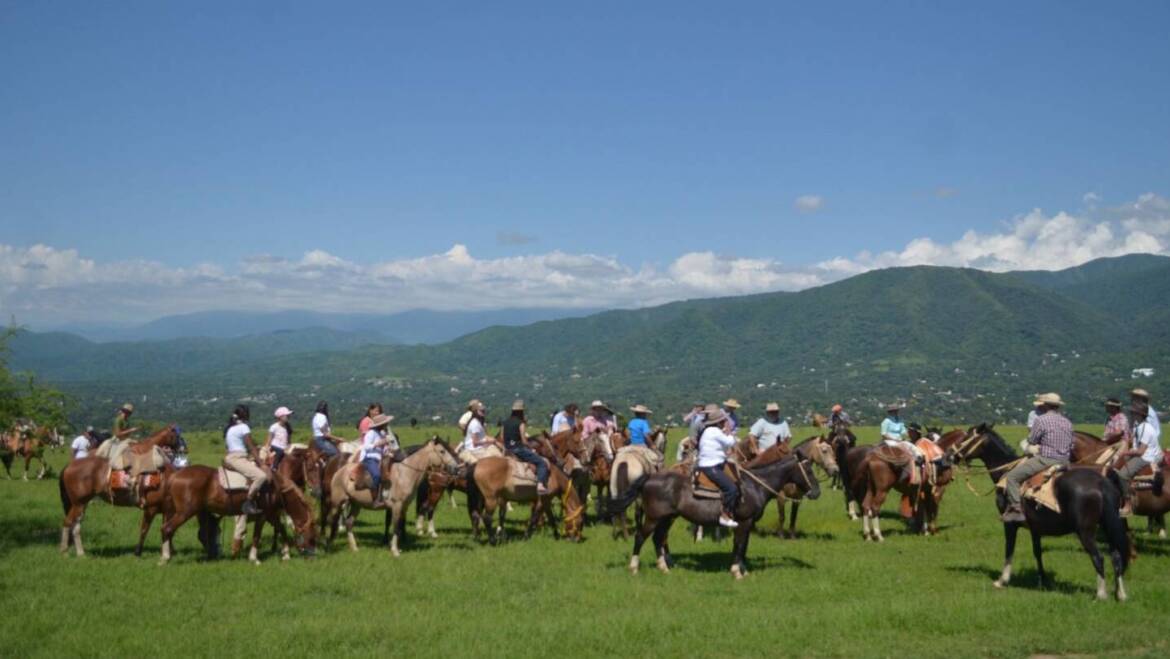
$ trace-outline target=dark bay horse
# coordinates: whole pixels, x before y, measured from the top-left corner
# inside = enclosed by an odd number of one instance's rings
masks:
[[[673,469],[668,469],[636,480],[621,498],[615,498],[610,506],[624,511],[638,496],[642,499],[643,518],[636,530],[632,554],[629,565],[630,573],[637,574],[640,562],[640,551],[647,538],[653,538],[659,570],[667,574],[673,562],[667,541],[670,528],[676,518],[680,516],[698,525],[716,524],[720,515],[721,503],[718,499],[698,499],[694,497],[690,476]],[[754,525],[762,516],[766,504],[788,485],[793,483],[808,499],[816,499],[820,493],[819,485],[809,462],[790,456],[777,461],[743,469],[739,485],[741,493],[734,514],[739,525],[734,531],[731,572],[736,579],[743,579],[748,573],[746,558],[748,545]]]
[[[59,492],[64,511],[60,549],[62,553],[67,552],[71,539],[74,545],[77,556],[84,556],[84,550],[81,535],[81,522],[88,504],[94,497],[100,497],[113,505],[121,507],[140,507],[143,512],[135,555],[141,556],[145,539],[154,517],[162,511],[164,489],[166,480],[175,470],[168,465],[161,473],[160,486],[136,491],[130,488],[112,489],[109,482],[111,468],[109,459],[93,455],[84,458],[73,460],[62,470],[59,479]],[[181,454],[186,452],[187,448],[179,427],[171,425],[125,450],[142,453],[151,451],[156,447],[168,449]]]
[[[1097,599],[1108,599],[1103,559],[1095,537],[1099,527],[1104,531],[1115,575],[1116,596],[1121,602],[1127,598],[1123,578],[1129,562],[1129,542],[1125,522],[1120,516],[1120,490],[1113,472],[1106,478],[1096,468],[1073,467],[1063,473],[1055,485],[1055,493],[1061,509],[1058,513],[1025,499],[1023,503],[1026,525],[1029,529],[1041,587],[1047,586],[1043,567],[1041,537],[1075,533],[1091,559],[1097,575]],[[969,430],[967,439],[956,449],[955,458],[964,462],[980,458],[988,468],[992,482],[997,482],[1009,465],[1017,462],[1017,454],[990,425],[982,424]],[[1013,555],[1020,523],[1004,522],[1005,560],[1001,575],[993,584],[998,588],[1006,587],[1011,579]],[[1006,509],[1005,493],[998,491],[996,503],[1000,515]]]
[[[1158,528],[1160,537],[1165,539],[1166,533],[1164,518],[1165,514],[1170,511],[1170,495],[1163,481],[1155,481],[1150,487],[1139,489],[1134,486],[1133,514],[1148,517],[1148,525],[1151,529]],[[1118,445],[1114,443],[1108,443],[1096,436],[1082,431],[1076,431],[1071,459],[1082,464],[1095,464],[1103,457],[1109,457],[1104,452]],[[1119,467],[1118,460],[1114,454],[1112,461],[1114,469]],[[1151,469],[1151,477],[1155,473]],[[1153,487],[1161,484],[1160,488]],[[1131,552],[1131,559],[1135,556]]]
[[[168,563],[172,556],[174,533],[189,519],[197,516],[199,525],[199,538],[208,558],[217,557],[219,548],[219,518],[223,516],[238,516],[247,497],[247,490],[225,491],[218,478],[219,467],[191,466],[177,471],[164,481],[164,490],[161,565]],[[252,561],[258,562],[256,555],[261,540],[262,520],[271,523],[278,534],[286,533],[279,516],[284,512],[293,520],[294,530],[298,537],[297,544],[306,555],[312,555],[315,551],[317,533],[311,505],[301,489],[287,477],[277,471],[258,497],[258,503],[263,513],[259,516],[252,543]]]

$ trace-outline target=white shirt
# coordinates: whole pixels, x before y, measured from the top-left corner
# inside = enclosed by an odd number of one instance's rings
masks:
[[[779,441],[783,441],[792,437],[789,427],[786,420],[782,420],[778,423],[772,423],[765,417],[760,417],[751,427],[749,431],[751,435],[757,438],[757,443],[758,447],[761,452],[773,446]]]
[[[282,423],[276,422],[270,426],[269,431],[271,438],[270,445],[283,451],[287,451],[289,444],[289,437],[287,431]]]
[[[1151,405],[1148,410],[1147,422],[1151,424],[1160,437],[1160,420],[1158,414]]]
[[[567,415],[564,411],[560,411],[553,418],[551,426],[550,434],[554,435],[571,429]]]
[[[486,433],[482,422],[477,418],[473,417],[467,425],[466,429],[466,433],[463,445],[463,450],[475,451],[484,447],[480,445],[486,437]]]
[[[381,460],[383,456],[385,440],[385,436],[379,431],[375,429],[369,429],[363,437],[360,460],[372,459]]]
[[[1026,423],[1026,427],[1030,430],[1032,428],[1035,421],[1038,416],[1038,412],[1034,409],[1029,412]]]
[[[90,447],[90,439],[84,434],[77,437],[72,441],[71,446],[74,453],[74,459],[87,458]]]
[[[704,430],[699,442],[699,454],[697,467],[711,467],[716,466],[726,461],[727,453],[736,443],[736,439],[732,436],[725,434],[719,427],[711,426]]]
[[[323,413],[317,412],[313,417],[311,422],[313,437],[316,438],[323,438],[327,435],[331,434],[331,427],[328,419]]]
[[[244,423],[237,423],[227,430],[225,437],[225,443],[228,452],[247,452],[247,447],[243,439],[250,434],[250,427]]]
[[[1163,452],[1160,446],[1160,433],[1159,429],[1146,420],[1136,426],[1133,432],[1135,449],[1144,448],[1141,458],[1145,462],[1156,465],[1163,460]]]

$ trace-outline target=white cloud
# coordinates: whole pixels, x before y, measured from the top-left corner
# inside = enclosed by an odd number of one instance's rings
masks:
[[[0,244],[0,317],[15,314],[19,322],[48,324],[142,321],[169,314],[216,309],[311,309],[321,311],[395,311],[413,308],[480,309],[511,307],[637,307],[681,299],[808,288],[876,268],[913,265],[962,266],[998,271],[1017,269],[1058,269],[1078,265],[1094,258],[1138,252],[1166,254],[1170,249],[1170,201],[1149,193],[1130,203],[1077,215],[1034,210],[1009,221],[1002,232],[969,232],[949,243],[926,238],[913,239],[900,250],[835,257],[809,266],[791,267],[773,259],[741,258],[709,252],[684,253],[662,268],[650,263],[635,268],[610,256],[558,252],[491,259],[478,259],[461,243],[440,254],[370,263],[355,263],[321,250],[308,251],[298,260],[258,254],[231,268],[212,263],[177,269],[151,260],[98,263],[74,250],[40,245],[24,248]]]
[[[803,195],[796,198],[794,202],[794,208],[800,212],[805,213],[812,213],[818,211],[823,208],[825,201],[823,197],[818,195]]]

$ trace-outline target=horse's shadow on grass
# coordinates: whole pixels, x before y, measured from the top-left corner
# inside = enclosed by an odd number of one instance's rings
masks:
[[[721,553],[672,553],[675,568],[688,571],[718,573],[726,572],[730,569],[731,561],[731,554]],[[792,568],[806,570],[816,569],[814,565],[798,558],[787,556],[778,557],[764,556],[748,558],[749,569],[753,571],[758,570]],[[610,563],[611,567],[626,567],[626,563]]]
[[[13,550],[30,546],[56,545],[60,539],[61,528],[59,524],[46,523],[45,518],[20,517],[13,519],[5,519],[0,528],[0,557]]]
[[[1038,571],[1034,568],[1014,570],[1008,589],[1025,590],[1040,592],[1049,592],[1075,596],[1093,595],[1096,591],[1088,585],[1057,580],[1056,573],[1051,570],[1046,571],[1047,582],[1044,586],[1040,583]],[[974,565],[954,565],[943,568],[950,572],[960,574],[986,577],[988,589],[994,587],[990,584],[1001,576],[1000,571],[990,567]]]

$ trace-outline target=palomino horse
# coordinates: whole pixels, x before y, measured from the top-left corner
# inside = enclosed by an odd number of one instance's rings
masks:
[[[1124,520],[1119,516],[1120,492],[1115,472],[1103,477],[1096,468],[1074,467],[1061,474],[1055,486],[1055,495],[1061,509],[1058,513],[1025,498],[1023,509],[1032,540],[1032,545],[1041,587],[1046,586],[1041,543],[1042,536],[1056,536],[1076,533],[1084,549],[1090,556],[1097,575],[1097,599],[1108,599],[1103,559],[1096,540],[1098,526],[1103,529],[1109,548],[1115,576],[1116,597],[1121,601],[1127,599],[1123,579],[1129,560],[1129,543]],[[1013,450],[991,426],[982,424],[968,430],[967,436],[955,451],[955,459],[964,463],[974,459],[982,459],[994,484],[1019,460]],[[1020,523],[1004,522],[1005,562],[1000,576],[994,583],[996,588],[1008,586],[1012,572],[1012,561]],[[1000,515],[1006,509],[1005,492],[998,491],[996,503]]]
[[[505,537],[504,525],[507,509],[506,502],[533,503],[533,511],[527,526],[526,537],[531,537],[539,514],[544,513],[555,538],[560,539],[551,503],[552,497],[561,497],[565,536],[574,541],[580,541],[584,514],[584,507],[567,475],[555,465],[549,465],[550,474],[548,484],[549,495],[538,496],[535,478],[515,478],[512,472],[513,459],[502,457],[488,457],[480,460],[471,466],[467,476],[469,513],[472,517],[473,533],[478,536],[481,523],[487,531],[490,543],[494,545]],[[499,524],[493,532],[490,527],[494,512],[499,509]]]
[[[48,469],[43,457],[44,448],[48,443],[48,429],[35,426],[30,423],[17,424],[8,432],[4,434],[3,439],[0,443],[0,461],[2,461],[9,479],[12,479],[11,466],[16,457],[24,458],[24,469],[23,480],[27,482],[29,468],[33,459],[37,460],[41,464],[35,479],[40,480],[46,475]]]
[[[421,482],[431,470],[444,468],[453,474],[461,463],[446,442],[435,436],[401,461],[391,464],[388,479],[384,479],[383,488],[387,489],[384,500],[379,505],[375,505],[375,493],[370,489],[355,489],[355,482],[350,478],[348,466],[335,472],[330,486],[333,515],[331,527],[336,528],[338,517],[345,513],[344,519],[349,547],[354,551],[358,549],[353,527],[360,508],[387,510],[387,524],[391,530],[390,551],[394,557],[400,557],[399,538],[405,534],[404,519],[407,505],[414,496]],[[354,465],[361,471],[365,467]],[[330,543],[334,536],[331,532]]]
[[[175,471],[164,483],[164,509],[165,517],[162,529],[162,548],[160,565],[168,564],[173,554],[173,535],[186,521],[197,516],[199,525],[199,538],[209,559],[219,555],[219,518],[226,516],[239,516],[247,496],[247,489],[225,490],[219,481],[218,472],[221,468],[198,465]],[[311,506],[301,489],[279,472],[273,474],[272,481],[263,488],[258,498],[258,504],[263,512],[261,519],[270,522],[278,534],[286,533],[280,518],[282,511],[291,517],[298,539],[298,545],[307,556],[315,552],[316,530]],[[259,563],[258,551],[263,523],[257,522],[249,558],[254,563]]]
[[[1131,481],[1131,486],[1134,491],[1133,514],[1149,518],[1148,527],[1159,528],[1159,537],[1166,538],[1166,531],[1164,521],[1165,514],[1170,511],[1170,493],[1163,482],[1156,482],[1147,488],[1138,489],[1137,484]],[[1097,464],[1105,458],[1115,466],[1119,466],[1115,454],[1109,454],[1105,452],[1119,445],[1116,443],[1110,444],[1092,434],[1076,431],[1071,460],[1081,464]],[[1156,491],[1154,486],[1159,484],[1161,488]],[[1155,475],[1152,470],[1148,477]],[[1131,560],[1135,556],[1131,553]]]
[[[656,462],[660,467],[663,463],[667,432],[665,427],[659,426],[654,429],[647,447],[657,455],[657,461],[651,461],[643,452],[631,450],[616,453],[610,473],[609,494],[611,498],[620,498],[635,480],[644,475],[654,473],[652,462]],[[624,510],[612,520],[614,537],[620,532],[623,539],[628,539],[629,535],[626,515]],[[635,521],[640,519],[640,504],[635,500]]]
[[[822,436],[818,435],[804,440],[793,447],[793,453],[800,459],[807,460],[825,470],[830,479],[834,479],[838,477],[840,471],[836,461],[832,445]],[[776,533],[777,537],[786,538],[796,538],[796,521],[802,497],[796,485],[790,485],[781,491],[782,496],[777,499],[777,503],[779,518],[779,526]],[[784,529],[786,517],[785,510],[787,500],[792,503],[788,529]]]
[[[638,573],[641,549],[647,537],[652,537],[655,546],[658,569],[666,574],[673,564],[667,540],[670,528],[675,518],[680,516],[700,526],[717,523],[722,503],[718,499],[694,498],[691,477],[671,468],[649,476],[644,475],[634,482],[621,498],[615,498],[610,506],[623,511],[635,498],[642,497],[644,518],[636,531],[629,568],[632,574]],[[740,468],[740,497],[733,515],[740,525],[735,529],[731,571],[737,580],[748,574],[746,558],[749,539],[754,525],[761,517],[767,503],[789,484],[794,484],[807,498],[816,499],[820,493],[819,484],[808,462],[791,456],[771,462],[766,461],[781,452],[769,450],[753,463]]]
[[[109,459],[93,455],[84,458],[73,460],[63,469],[59,477],[59,492],[64,511],[60,549],[62,553],[67,552],[71,538],[78,556],[84,556],[84,550],[81,535],[81,523],[88,503],[95,497],[100,497],[113,505],[123,507],[140,507],[143,512],[135,555],[141,556],[145,539],[154,517],[163,510],[165,481],[174,470],[169,464],[163,468],[160,487],[139,490],[136,497],[133,488],[112,489],[109,482],[111,470]],[[167,449],[181,454],[186,452],[186,444],[178,427],[171,425],[141,442],[130,446],[127,450],[143,453],[151,451],[156,447]]]

